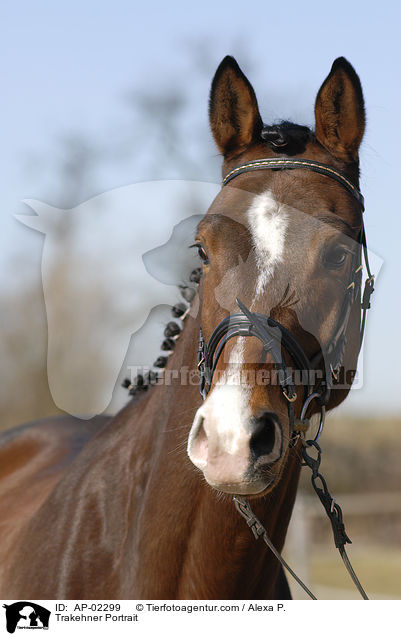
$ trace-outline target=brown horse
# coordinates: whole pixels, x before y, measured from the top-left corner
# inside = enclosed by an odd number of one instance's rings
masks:
[[[0,447],[0,598],[142,599],[291,598],[279,561],[257,542],[233,506],[232,494],[249,496],[275,547],[281,552],[297,489],[305,417],[343,402],[353,377],[337,387],[332,381],[340,365],[347,371],[355,369],[360,345],[360,296],[357,277],[363,229],[358,181],[358,151],[364,129],[364,103],[359,78],[344,57],[336,61],[315,99],[316,131],[287,122],[264,127],[253,89],[233,58],[227,56],[218,68],[211,87],[210,120],[212,133],[223,158],[224,186],[199,226],[195,240],[203,264],[199,288],[200,311],[196,317],[189,315],[159,385],[139,392],[116,417],[79,421],[69,418],[40,421],[3,434]],[[188,379],[196,368],[201,369],[203,402],[197,385]],[[295,372],[307,368],[308,380],[297,387]],[[260,370],[264,379],[278,372],[278,382],[260,382]]]

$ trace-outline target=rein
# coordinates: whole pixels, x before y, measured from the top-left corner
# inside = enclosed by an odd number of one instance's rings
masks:
[[[360,344],[362,344],[366,322],[366,313],[370,306],[370,297],[374,290],[374,277],[370,270],[363,219],[359,239],[360,247],[353,255],[349,282],[340,312],[339,323],[327,351],[321,351],[310,360],[294,336],[282,325],[269,316],[251,312],[237,297],[236,302],[241,312],[230,315],[217,324],[207,344],[200,327],[198,346],[198,366],[200,373],[200,394],[204,400],[210,389],[217,364],[225,346],[230,339],[241,336],[258,338],[262,342],[265,355],[270,355],[276,369],[282,394],[287,402],[291,438],[290,449],[301,438],[303,465],[312,469],[312,485],[324,507],[332,525],[335,544],[352,579],[364,600],[368,599],[349,561],[344,545],[351,542],[345,532],[341,509],[329,492],[324,477],[319,473],[321,450],[317,442],[322,431],[325,417],[325,406],[329,400],[331,388],[337,379],[346,344],[345,335],[350,314],[362,281],[362,252],[368,276],[365,283],[361,306],[362,316],[360,327]],[[264,158],[245,163],[231,170],[223,179],[222,188],[241,174],[258,170],[307,169],[336,180],[355,197],[364,212],[364,198],[354,184],[340,172],[328,165],[305,159],[286,159]],[[234,496],[235,506],[252,530],[256,539],[261,536],[280,562],[313,600],[317,599],[288,565],[269,538],[265,529],[252,511],[246,498]],[[295,417],[294,406],[297,396],[292,375],[280,353],[283,346],[298,370],[306,372],[307,380],[304,384],[304,399],[299,418]],[[309,427],[309,420],[306,415],[310,405],[315,400],[320,409],[320,424],[314,440],[305,440],[305,434]],[[311,376],[317,363],[323,356],[324,376],[315,389]],[[319,457],[315,460],[306,450],[315,448]]]

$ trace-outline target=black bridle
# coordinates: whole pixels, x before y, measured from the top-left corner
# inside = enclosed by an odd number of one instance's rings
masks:
[[[237,297],[236,301],[241,313],[233,313],[221,321],[214,330],[207,344],[200,328],[198,350],[198,367],[200,371],[200,392],[204,400],[210,389],[218,361],[225,346],[230,339],[241,336],[257,337],[262,343],[265,355],[269,354],[278,372],[278,379],[282,393],[287,402],[292,447],[301,438],[303,464],[312,470],[312,485],[326,511],[332,526],[335,544],[355,585],[364,599],[368,598],[353,569],[345,549],[345,543],[351,543],[345,531],[341,509],[329,492],[325,479],[319,471],[321,450],[317,442],[324,424],[325,408],[342,362],[346,343],[346,332],[351,309],[358,295],[362,279],[362,251],[368,276],[365,283],[362,301],[362,318],[360,326],[360,345],[362,344],[366,320],[366,313],[370,306],[370,297],[374,289],[374,277],[370,270],[364,225],[362,220],[358,247],[352,258],[350,279],[342,304],[337,328],[325,353],[321,350],[310,360],[296,338],[280,323],[268,316],[251,312]],[[222,183],[223,187],[236,177],[247,172],[269,169],[275,170],[304,168],[334,179],[346,188],[357,200],[364,212],[364,199],[358,189],[341,173],[330,166],[314,161],[302,159],[283,159],[265,158],[248,162],[233,169],[225,176]],[[288,565],[269,537],[266,530],[254,514],[247,499],[234,495],[235,506],[250,527],[256,539],[261,536],[282,565],[295,579],[312,599],[316,597]],[[281,348],[285,349],[297,370],[305,371],[309,379],[304,384],[303,403],[299,418],[295,418],[294,405],[297,395],[292,375],[281,354]],[[321,415],[318,431],[314,439],[305,441],[304,436],[309,426],[309,421],[306,417],[310,404],[315,400],[320,408]],[[323,358],[324,375],[316,388],[311,373]],[[313,449],[317,452],[317,460],[307,451]]]
[[[364,226],[362,221],[359,242],[360,247],[353,254],[350,279],[342,305],[337,328],[326,351],[321,351],[310,360],[296,338],[279,322],[268,316],[251,312],[237,297],[236,301],[241,313],[230,314],[218,324],[207,343],[200,327],[198,349],[198,366],[200,373],[200,392],[204,400],[210,389],[218,361],[227,342],[234,337],[245,336],[257,337],[262,343],[265,355],[269,354],[278,372],[277,377],[283,395],[287,401],[291,433],[302,433],[307,430],[309,422],[305,417],[312,400],[317,401],[321,414],[320,424],[315,442],[322,431],[325,414],[325,406],[328,401],[333,383],[337,381],[338,373],[343,358],[345,346],[345,337],[350,313],[359,291],[362,279],[362,250],[368,275],[365,285],[362,306],[363,313],[360,328],[360,344],[362,344],[367,310],[370,306],[370,297],[373,291],[374,278],[370,271]],[[341,173],[335,169],[319,162],[303,159],[285,159],[265,158],[248,162],[233,169],[225,176],[222,183],[223,188],[236,177],[247,172],[270,169],[283,170],[304,168],[332,178],[345,187],[357,200],[364,212],[364,199],[358,189]],[[282,347],[286,350],[296,369],[306,373],[307,380],[304,384],[304,398],[299,419],[295,418],[294,405],[297,395],[292,375],[281,354]],[[312,372],[316,371],[316,364],[323,359],[324,366],[323,375],[316,388]]]

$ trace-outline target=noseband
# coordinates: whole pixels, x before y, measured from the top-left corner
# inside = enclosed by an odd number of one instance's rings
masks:
[[[200,371],[200,392],[204,400],[210,389],[217,364],[225,346],[230,339],[241,336],[254,336],[262,342],[265,355],[270,355],[277,373],[278,382],[283,395],[287,401],[291,435],[295,431],[298,435],[306,431],[309,425],[306,415],[309,405],[315,399],[321,411],[320,425],[315,440],[319,437],[324,422],[325,410],[333,384],[337,381],[339,368],[342,361],[346,342],[345,335],[351,310],[361,284],[362,274],[361,254],[363,249],[364,259],[368,275],[365,285],[362,304],[363,313],[360,328],[360,345],[362,343],[367,310],[370,306],[370,297],[373,291],[374,278],[370,271],[364,226],[362,222],[359,240],[360,248],[355,251],[352,258],[350,279],[342,305],[337,328],[328,348],[310,359],[294,336],[280,323],[267,315],[251,312],[237,297],[236,301],[241,313],[232,314],[223,319],[214,330],[208,343],[204,340],[201,328],[199,333],[198,354],[198,367]],[[248,162],[233,169],[223,179],[222,188],[238,176],[247,172],[270,169],[274,170],[307,169],[334,179],[344,187],[355,197],[364,212],[364,199],[358,189],[341,173],[330,166],[311,160],[265,158]],[[297,370],[305,372],[307,380],[304,384],[303,404],[299,418],[295,418],[294,405],[297,395],[292,375],[281,354],[282,347],[286,350]],[[322,357],[324,364],[323,376],[316,387],[312,375],[317,363]]]

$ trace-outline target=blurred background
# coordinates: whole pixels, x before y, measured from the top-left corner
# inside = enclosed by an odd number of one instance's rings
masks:
[[[178,2],[60,2],[19,0],[0,4],[0,65],[2,82],[0,223],[1,337],[0,425],[3,429],[62,410],[49,389],[47,370],[48,335],[41,266],[45,235],[20,223],[14,216],[33,213],[23,201],[36,199],[58,210],[74,208],[103,193],[146,182],[181,182],[199,184],[161,197],[150,215],[136,206],[130,219],[140,228],[138,242],[161,226],[163,243],[169,239],[170,230],[184,218],[206,211],[220,177],[220,160],[208,129],[207,106],[210,83],[216,68],[226,54],[234,55],[255,89],[265,123],[286,119],[313,126],[314,98],[335,57],[343,55],[353,64],[361,79],[366,102],[367,128],[361,151],[361,188],[366,200],[365,223],[370,250],[382,266],[373,298],[360,365],[364,383],[330,416],[321,442],[324,450],[322,470],[334,495],[344,509],[347,530],[353,541],[349,554],[368,591],[373,598],[401,598],[401,475],[399,341],[399,204],[395,201],[399,167],[397,140],[400,83],[395,79],[400,60],[399,27],[401,12],[399,3],[335,2],[335,6],[309,1],[281,4],[258,0],[247,6],[235,0],[188,5]],[[96,327],[98,314],[105,316],[116,332],[138,333],[127,341],[128,351],[107,410],[114,413],[128,398],[119,385],[129,365],[152,363],[159,351],[162,329],[169,316],[169,299],[134,278],[117,301],[110,302],[110,288],[117,272],[104,269],[99,279],[99,255],[90,223],[78,215],[53,214],[53,249],[63,258],[48,259],[47,284],[58,310],[60,333],[69,332],[78,301],[68,309],[65,300],[79,283],[80,296],[90,300],[92,322],[86,326],[86,353],[80,373],[96,380],[81,385],[97,401],[109,379],[110,350],[114,341]],[[302,481],[287,547],[287,557],[323,598],[351,598],[351,584],[334,548],[328,521],[322,517],[306,476]],[[66,376],[75,374],[68,340],[59,337],[57,359]],[[184,277],[182,269],[171,277],[171,305],[179,298],[172,283]],[[149,321],[143,321],[152,305],[157,305]],[[99,207],[95,223],[101,223],[102,211]],[[121,235],[127,234],[127,225],[121,222]]]

